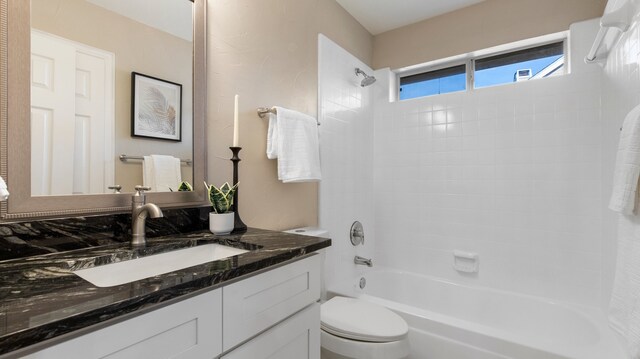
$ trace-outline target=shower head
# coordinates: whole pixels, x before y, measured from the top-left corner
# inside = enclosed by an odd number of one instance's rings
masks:
[[[360,74],[361,74],[365,77],[364,78],[361,82],[361,87],[365,87],[370,85],[376,82],[376,78],[374,76],[370,76],[368,75],[359,68],[356,68],[355,70],[356,76]]]

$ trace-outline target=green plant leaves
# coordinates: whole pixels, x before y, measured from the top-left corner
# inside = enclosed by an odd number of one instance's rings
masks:
[[[178,188],[178,191],[193,191],[193,189],[189,182],[185,181],[183,181]]]
[[[227,181],[219,188],[212,185],[208,185],[205,181],[205,187],[207,188],[208,198],[216,214],[217,213],[224,213],[228,212],[233,204],[233,198],[239,184],[236,184],[232,187]]]

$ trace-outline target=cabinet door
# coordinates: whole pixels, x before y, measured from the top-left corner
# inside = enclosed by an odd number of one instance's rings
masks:
[[[312,305],[270,329],[222,357],[223,359],[320,359],[320,306],[317,302]]]
[[[129,359],[134,358],[170,358],[193,359],[212,358],[222,353],[222,313],[221,290],[218,289],[136,317],[67,341],[26,356],[28,359],[89,358]]]
[[[309,257],[223,287],[223,303],[224,307],[223,318],[224,327],[223,350],[227,351],[246,340],[274,325],[318,300],[320,296],[320,256],[314,255]]]

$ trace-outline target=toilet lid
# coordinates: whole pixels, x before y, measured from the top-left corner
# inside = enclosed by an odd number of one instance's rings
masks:
[[[348,339],[372,342],[389,342],[403,339],[408,334],[408,325],[400,316],[386,308],[366,301],[352,298],[340,297],[335,297],[321,305],[321,328],[331,334]]]

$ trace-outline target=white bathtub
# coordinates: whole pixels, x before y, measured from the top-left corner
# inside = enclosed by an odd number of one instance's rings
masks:
[[[354,280],[329,286],[328,295],[354,296],[386,306],[401,315],[410,325],[411,359],[418,359],[626,359],[618,341],[608,327],[603,313],[597,309],[571,306],[546,300],[542,298],[486,288],[461,285],[430,277],[388,269],[375,269],[364,275],[367,284],[363,291],[358,288],[359,277]]]

